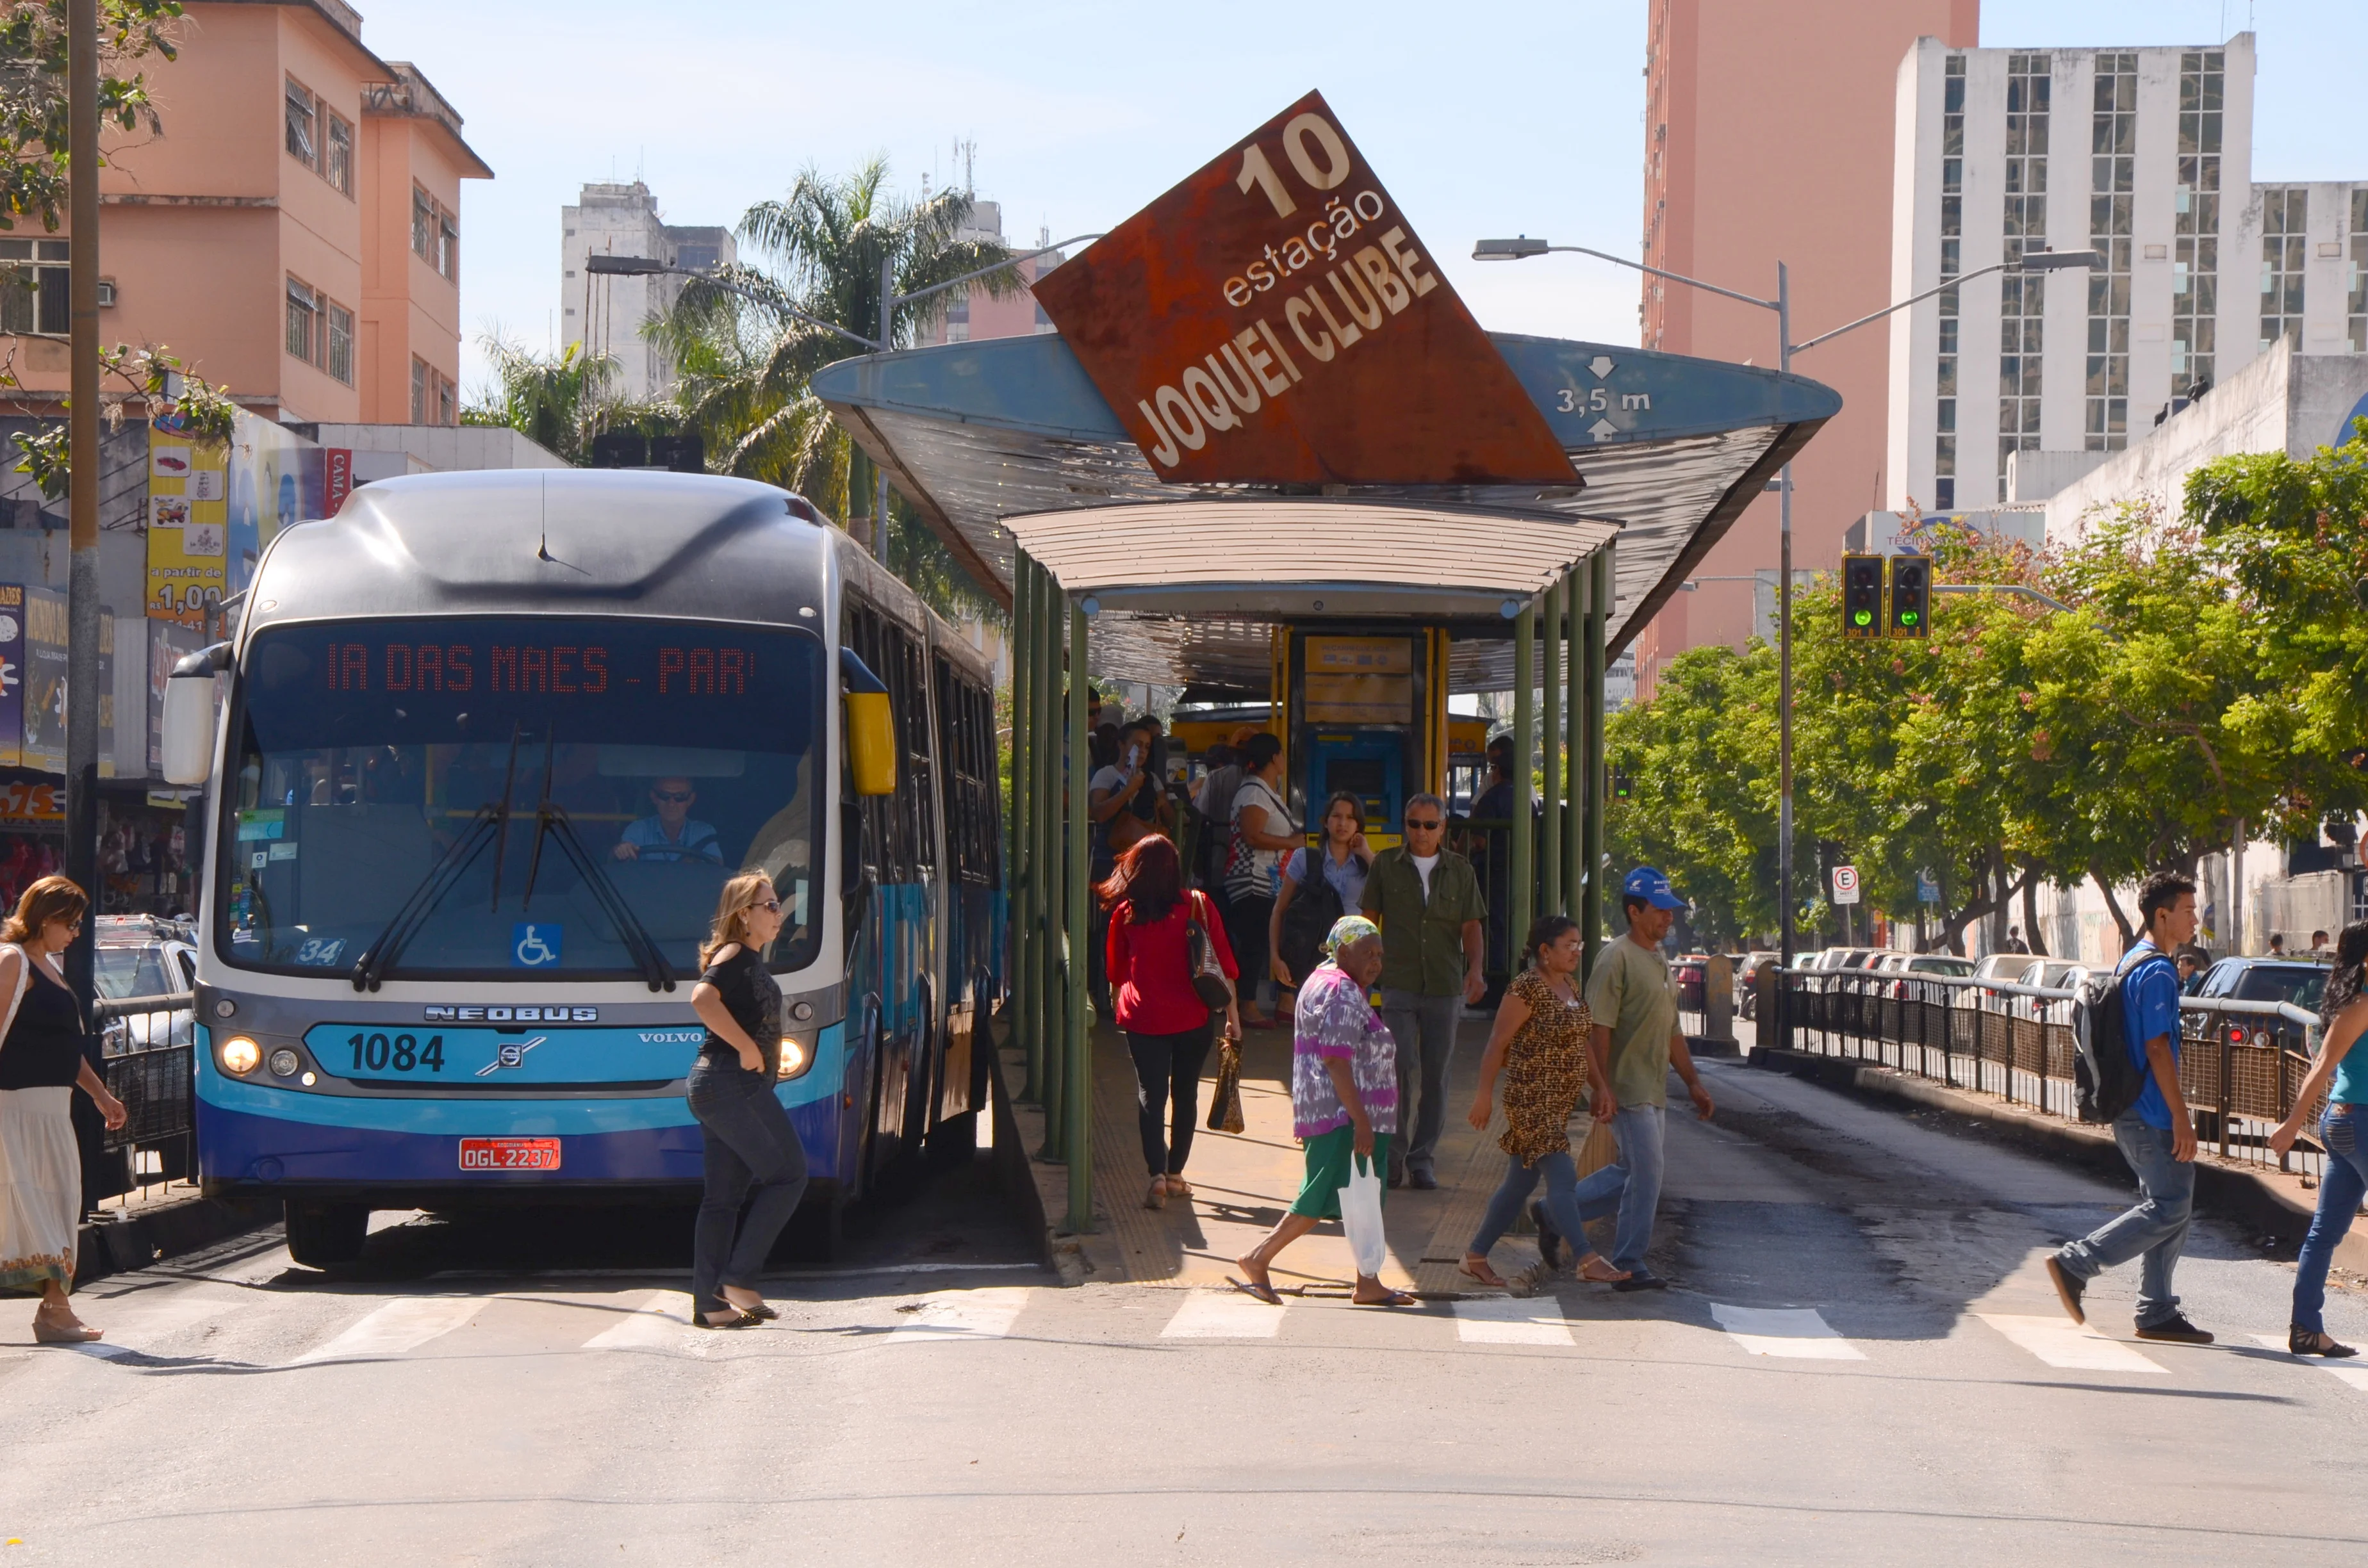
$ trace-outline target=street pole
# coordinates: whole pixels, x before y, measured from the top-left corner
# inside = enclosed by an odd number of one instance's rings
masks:
[[[1781,966],[1790,969],[1795,959],[1795,923],[1793,893],[1793,713],[1792,668],[1793,593],[1792,465],[1788,460],[1780,475],[1780,553],[1778,594],[1780,685],[1780,769],[1779,884],[1781,924]],[[1785,263],[1779,261],[1776,309],[1780,339],[1780,370],[1789,375],[1793,351],[1789,324],[1789,275]],[[1780,1039],[1787,1039],[1781,1017],[1778,1021]]]
[[[1536,906],[1536,869],[1533,835],[1531,754],[1538,742],[1534,662],[1534,641],[1538,609],[1532,603],[1520,608],[1515,619],[1514,679],[1515,714],[1512,749],[1512,800],[1509,863],[1511,884],[1508,891],[1508,974],[1520,974],[1524,946]]]
[[[1070,600],[1064,593],[1070,629],[1068,723],[1072,750],[1067,825],[1069,846],[1065,906],[1069,962],[1065,1005],[1064,1127],[1062,1145],[1068,1163],[1066,1230],[1073,1233],[1089,1233],[1093,1228],[1090,1131],[1094,1103],[1093,1049],[1088,1019],[1088,950],[1092,923],[1087,912],[1089,867],[1087,791],[1086,787],[1087,724],[1087,618],[1081,600]]]
[[[884,353],[894,349],[893,320],[895,299],[894,292],[894,252],[884,250],[881,261],[880,291],[879,351]],[[875,468],[875,485],[872,552],[876,559],[884,561],[888,545],[888,482],[884,469]]]
[[[66,872],[88,895],[89,915],[67,956],[69,983],[80,996],[90,1000],[98,906],[97,787],[98,756],[101,617],[98,550],[100,467],[98,273],[98,141],[97,0],[69,0],[70,474],[69,651],[66,722]]]

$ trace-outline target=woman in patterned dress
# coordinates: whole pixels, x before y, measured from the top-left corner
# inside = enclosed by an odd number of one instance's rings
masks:
[[[1588,1051],[1593,1021],[1577,983],[1583,949],[1577,926],[1566,916],[1548,914],[1532,924],[1524,951],[1530,965],[1507,988],[1482,1062],[1470,1125],[1484,1131],[1490,1118],[1492,1092],[1501,1071],[1507,1127],[1498,1143],[1510,1158],[1506,1175],[1458,1268],[1463,1275],[1488,1287],[1508,1287],[1489,1264],[1489,1251],[1513,1221],[1543,1174],[1548,1195],[1531,1210],[1538,1224],[1541,1263],[1509,1283],[1520,1294],[1534,1289],[1558,1267],[1561,1236],[1586,1249],[1584,1221],[1614,1214],[1627,1179],[1624,1165],[1611,1164],[1580,1181],[1568,1144],[1567,1123],[1583,1096],[1601,1093],[1601,1068]],[[1577,1272],[1584,1281],[1611,1283],[1629,1278],[1593,1250],[1583,1250]]]

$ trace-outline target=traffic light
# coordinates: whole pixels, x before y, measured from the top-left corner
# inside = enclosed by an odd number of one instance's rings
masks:
[[[1932,558],[1923,555],[1901,555],[1889,558],[1888,635],[1894,638],[1925,638],[1929,632]]]
[[[1843,634],[1846,639],[1873,639],[1884,637],[1884,559],[1879,555],[1846,554],[1842,557],[1842,585]]]
[[[1624,768],[1615,767],[1611,770],[1611,794],[1613,798],[1625,801],[1633,797],[1633,785],[1630,776]]]

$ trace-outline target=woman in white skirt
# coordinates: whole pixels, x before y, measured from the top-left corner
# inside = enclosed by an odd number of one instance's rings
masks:
[[[127,1113],[83,1055],[84,1015],[60,968],[62,956],[82,928],[88,901],[81,889],[66,877],[51,875],[32,882],[0,931],[0,1004],[7,1010],[0,1032],[0,1290],[40,1295],[32,1325],[38,1343],[75,1343],[97,1340],[102,1333],[81,1323],[69,1303],[82,1204],[80,1155],[70,1117],[70,1098],[77,1085],[92,1096],[110,1130],[121,1127]]]

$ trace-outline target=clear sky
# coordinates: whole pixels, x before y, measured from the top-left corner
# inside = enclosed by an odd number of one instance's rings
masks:
[[[375,0],[363,37],[383,57],[415,61],[465,117],[469,140],[499,177],[467,187],[463,206],[464,384],[481,380],[475,335],[495,325],[531,347],[552,342],[559,301],[559,210],[586,180],[643,177],[676,223],[729,223],[812,163],[829,174],[882,153],[908,193],[957,169],[955,142],[974,142],[977,194],[1000,200],[1012,239],[1106,230],[1310,87],[1321,89],[1486,326],[1634,343],[1637,296],[1634,274],[1577,258],[1493,267],[1463,260],[1479,235],[1528,232],[1634,256],[1639,229],[1645,0],[1491,0],[1467,5],[1207,3],[1192,7],[1054,0],[1012,8],[910,0],[886,5],[758,4],[751,0]],[[2252,25],[2260,36],[2254,170],[2257,179],[2368,178],[2368,0],[1984,0],[1983,44],[2070,47],[2212,41]]]

